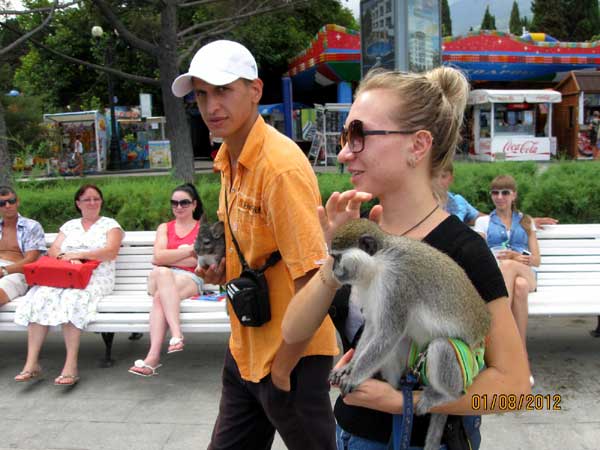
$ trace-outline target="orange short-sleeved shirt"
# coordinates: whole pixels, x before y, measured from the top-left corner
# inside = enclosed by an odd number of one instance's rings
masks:
[[[225,222],[226,248],[226,280],[238,277],[241,272],[241,265],[230,234],[225,211],[225,188],[227,192],[231,227],[246,260],[251,267],[256,268],[262,266],[273,251],[279,250],[283,259],[265,272],[269,288],[272,320],[260,327],[243,327],[228,304],[231,325],[230,350],[238,366],[243,379],[256,383],[269,374],[273,359],[282,341],[281,324],[286,309],[295,291],[294,280],[319,267],[319,261],[326,257],[326,247],[315,208],[322,203],[316,177],[306,157],[294,142],[270,126],[259,116],[249,134],[238,160],[236,176],[232,184],[228,149],[226,144],[222,145],[215,159],[214,168],[222,173],[222,180],[218,213],[219,219]],[[305,350],[304,355],[334,355],[338,352],[334,328],[330,318],[326,318]]]

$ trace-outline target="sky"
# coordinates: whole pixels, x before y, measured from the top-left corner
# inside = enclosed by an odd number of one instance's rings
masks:
[[[355,17],[358,18],[359,16],[359,10],[360,0],[340,0],[340,3],[353,11]],[[449,0],[449,4],[451,5],[457,1],[458,0]]]
[[[342,5],[347,7],[353,11],[355,17],[358,18],[359,16],[359,10],[360,0],[339,0]]]

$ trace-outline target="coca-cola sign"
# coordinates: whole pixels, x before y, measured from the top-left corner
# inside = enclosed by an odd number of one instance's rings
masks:
[[[539,147],[537,142],[533,140],[528,140],[521,142],[516,143],[511,140],[507,140],[503,148],[503,152],[506,154],[512,153],[519,154],[537,154]]]
[[[492,153],[502,153],[506,159],[515,160],[546,160],[550,158],[550,138],[523,138],[509,137],[507,138],[494,138],[492,142]]]

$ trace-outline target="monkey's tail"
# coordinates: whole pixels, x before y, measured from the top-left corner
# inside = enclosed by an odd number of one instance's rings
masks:
[[[448,415],[444,414],[438,414],[432,413],[431,415],[430,422],[427,433],[425,443],[424,450],[439,450]]]

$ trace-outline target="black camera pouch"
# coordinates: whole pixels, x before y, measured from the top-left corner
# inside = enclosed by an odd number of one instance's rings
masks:
[[[263,271],[256,271],[251,269],[247,269],[242,271],[239,277],[229,281],[226,285],[227,296],[241,325],[251,327],[259,327],[268,322],[271,318],[268,287],[266,278]]]

